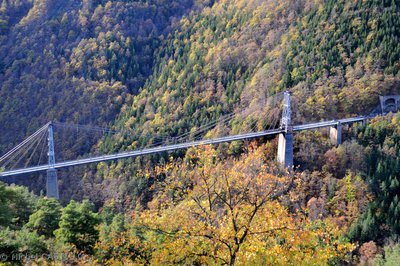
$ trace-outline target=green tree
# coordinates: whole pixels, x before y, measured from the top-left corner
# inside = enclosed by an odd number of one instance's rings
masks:
[[[13,228],[21,228],[28,220],[30,215],[33,211],[37,201],[38,197],[31,193],[26,187],[18,186],[8,186],[4,183],[0,182],[0,225],[5,227],[9,226]]]
[[[8,228],[0,230],[0,254],[12,254],[18,251],[18,246],[14,239],[13,238],[13,231],[12,231]]]
[[[10,190],[8,188],[5,183],[1,182],[0,183],[0,227],[3,226],[9,226],[11,223],[13,215],[13,211],[10,206],[9,203],[12,199],[14,197],[14,193]]]
[[[368,173],[367,179],[370,185],[370,189],[375,199],[369,205],[366,211],[350,229],[349,234],[353,240],[365,241],[382,239],[382,238],[400,234],[400,205],[399,201],[400,193],[400,184],[399,180],[400,172],[400,140],[398,132],[400,132],[400,114],[398,114],[374,119],[367,127],[360,129],[360,142],[369,146],[370,151],[365,158],[367,166],[366,173]]]
[[[0,254],[4,254],[8,256],[2,259],[6,261],[12,261],[15,265],[15,256],[21,255],[22,261],[18,261],[19,263],[26,262],[25,259],[32,255],[32,256],[36,255],[40,256],[46,253],[47,249],[45,241],[43,236],[38,236],[35,232],[31,232],[26,229],[15,231],[8,228],[0,231]]]
[[[14,192],[14,196],[12,201],[10,202],[10,206],[13,210],[14,213],[13,224],[16,228],[20,228],[28,222],[30,216],[34,211],[36,205],[38,201],[39,197],[34,194],[30,192],[28,188],[24,186],[17,186],[11,185],[13,186],[9,186],[9,189]]]
[[[57,199],[50,198],[41,198],[38,202],[36,207],[36,211],[29,217],[29,221],[26,225],[27,228],[34,230],[39,234],[49,238],[53,236],[53,232],[59,227],[59,223],[61,214],[61,206]]]
[[[41,255],[46,253],[47,249],[45,241],[43,236],[39,236],[36,232],[32,232],[25,229],[15,231],[15,237],[17,245],[19,248],[19,252],[23,254]]]
[[[375,260],[376,265],[379,266],[395,266],[399,264],[400,258],[400,245],[398,242],[396,245],[392,246],[385,246],[384,248],[385,254],[384,258],[382,255],[378,255]]]
[[[93,251],[93,247],[97,240],[99,234],[97,228],[96,228],[99,223],[99,220],[96,213],[93,212],[93,204],[86,200],[81,203],[71,200],[69,204],[63,209],[60,220],[59,227],[54,233],[57,240],[65,244],[70,244],[76,247],[80,251],[91,254]]]
[[[111,223],[102,223],[99,228],[100,233],[99,234],[99,240],[96,246],[96,257],[102,262],[108,261],[113,258],[119,258],[125,255],[131,254],[135,251],[129,249],[129,252],[125,252],[124,245],[114,241],[113,240],[123,237],[124,234],[126,234],[125,222],[125,218],[123,214],[116,214],[112,219]]]

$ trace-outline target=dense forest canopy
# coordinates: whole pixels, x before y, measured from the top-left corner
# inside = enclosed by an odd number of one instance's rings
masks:
[[[0,10],[1,31],[0,40],[0,80],[1,84],[0,95],[0,112],[1,134],[0,151],[9,148],[28,133],[50,120],[67,121],[84,124],[104,125],[114,120],[123,104],[130,101],[130,95],[134,95],[152,72],[154,52],[164,38],[170,33],[181,16],[207,3],[197,4],[190,0],[172,1],[92,1],[18,0],[14,1],[4,0]]]
[[[231,114],[233,120],[203,133],[208,137],[265,129],[280,117],[280,104],[271,105],[281,91],[290,90],[293,100],[293,122],[300,123],[327,120],[369,114],[378,104],[378,95],[400,94],[400,4],[394,0],[358,0],[354,1],[312,0],[287,1],[259,0],[220,0],[216,1],[168,0],[2,0],[0,8],[0,154],[10,149],[49,120],[107,127],[117,130],[129,130],[129,137],[123,134],[101,137],[63,135],[59,158],[74,158],[91,152],[110,153],[152,145],[160,139],[192,133],[211,121]],[[399,236],[400,192],[400,119],[399,114],[388,114],[371,120],[365,125],[352,125],[343,129],[343,144],[333,148],[324,130],[309,131],[296,134],[294,140],[296,172],[289,173],[276,168],[277,139],[262,139],[250,142],[238,142],[168,154],[162,154],[60,171],[61,203],[38,195],[44,187],[45,175],[12,180],[29,185],[36,193],[24,187],[0,183],[0,253],[50,253],[58,250],[74,256],[54,259],[61,263],[135,264],[332,264],[359,263],[371,265],[388,265],[400,257]]]

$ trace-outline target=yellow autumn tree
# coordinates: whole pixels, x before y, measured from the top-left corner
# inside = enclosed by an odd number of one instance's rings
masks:
[[[122,262],[147,263],[156,265],[169,264],[252,265],[308,265],[313,264],[324,265],[331,262],[344,260],[353,247],[341,237],[341,232],[329,221],[316,220],[312,222],[302,213],[291,212],[279,201],[296,183],[296,175],[280,174],[270,163],[266,163],[262,149],[257,149],[238,159],[220,160],[215,150],[208,148],[203,151],[195,150],[189,152],[187,158],[182,162],[169,165],[158,174],[165,175],[164,180],[153,187],[157,196],[148,204],[148,209],[134,214],[129,228],[123,238],[126,248],[135,252],[136,256],[125,257]]]

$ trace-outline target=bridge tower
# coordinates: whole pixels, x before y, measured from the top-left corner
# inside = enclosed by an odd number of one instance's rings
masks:
[[[54,141],[53,128],[53,124],[50,122],[48,126],[48,162],[49,168],[47,171],[47,182],[46,186],[47,190],[47,194],[46,194],[48,198],[54,198],[59,199],[58,184],[57,171],[54,167],[55,163],[55,158]]]
[[[290,170],[293,166],[293,131],[291,117],[291,95],[289,91],[284,91],[284,100],[283,111],[281,120],[280,124],[280,128],[284,130],[284,133],[279,134],[278,151],[277,158],[278,162],[283,168],[287,168]]]

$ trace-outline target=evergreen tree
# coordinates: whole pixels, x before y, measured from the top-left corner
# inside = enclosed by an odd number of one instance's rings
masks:
[[[21,228],[24,224],[28,222],[29,217],[33,212],[38,197],[31,193],[26,187],[18,186],[8,186],[2,182],[0,182],[0,226],[6,227],[17,228]]]
[[[6,262],[8,261],[14,263],[11,265],[16,265],[20,264],[27,263],[26,259],[29,259],[30,256],[35,257],[35,256],[40,257],[47,252],[46,244],[43,236],[38,236],[35,232],[31,232],[25,229],[14,231],[8,228],[0,231],[0,253],[2,256],[0,262]],[[21,260],[17,259],[20,255]]]
[[[61,214],[61,206],[57,199],[50,198],[41,198],[38,202],[36,207],[36,211],[29,217],[29,221],[26,225],[26,227],[32,230],[35,230],[38,234],[43,235],[47,237],[52,237],[55,230],[59,227],[59,223]]]
[[[14,195],[13,191],[9,190],[7,186],[2,182],[0,182],[0,227],[6,227],[10,225],[12,220],[13,214],[14,214],[9,202],[13,199]]]
[[[87,253],[92,253],[94,245],[98,238],[98,231],[96,227],[99,223],[99,221],[96,213],[93,212],[93,205],[88,200],[84,200],[82,203],[78,203],[73,200],[71,200],[69,204],[62,210],[62,212],[59,225],[59,229],[55,230],[56,239],[61,242],[65,244],[71,244],[75,246],[78,250]]]
[[[353,240],[366,241],[373,240],[378,241],[382,238],[400,234],[400,206],[399,202],[400,192],[400,183],[398,179],[400,176],[400,139],[398,135],[400,128],[400,113],[395,116],[390,116],[378,119],[363,129],[360,135],[360,143],[367,143],[372,148],[370,154],[366,159],[368,167],[367,172],[371,174],[367,177],[370,184],[370,189],[373,194],[374,200],[369,205],[367,210],[350,229],[349,234]]]

